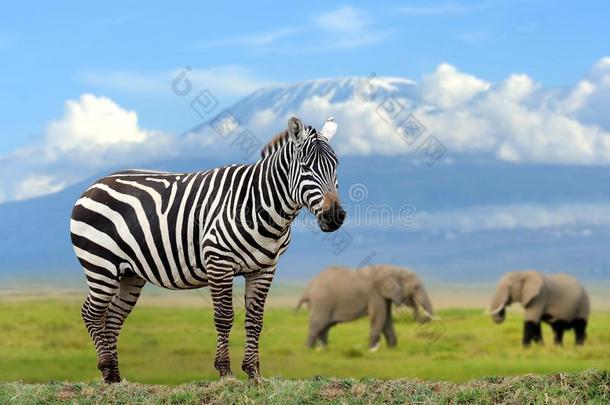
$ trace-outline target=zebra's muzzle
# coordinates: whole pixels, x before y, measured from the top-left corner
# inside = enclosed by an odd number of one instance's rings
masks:
[[[335,231],[340,228],[344,221],[346,217],[346,213],[341,206],[336,203],[334,203],[331,207],[321,213],[318,217],[318,224],[320,228],[323,232],[331,232]]]

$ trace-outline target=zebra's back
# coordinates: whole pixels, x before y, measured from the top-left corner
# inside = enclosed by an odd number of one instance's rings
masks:
[[[163,287],[175,289],[194,288],[206,285],[207,281],[200,250],[195,242],[200,239],[199,223],[202,210],[201,201],[205,190],[209,190],[217,169],[212,171],[189,173],[174,173],[133,170],[114,173],[95,182],[80,198],[73,209],[71,221],[71,237],[77,255],[89,278],[94,277],[119,277],[125,272],[132,272],[148,281]],[[222,195],[223,189],[219,188],[217,192]]]

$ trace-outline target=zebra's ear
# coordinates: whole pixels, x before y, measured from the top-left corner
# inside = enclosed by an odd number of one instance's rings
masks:
[[[329,117],[320,131],[320,133],[326,137],[326,139],[330,141],[330,140],[336,133],[338,125],[337,124],[334,118],[335,117]]]
[[[291,117],[288,121],[288,125],[287,130],[289,137],[294,143],[298,145],[304,140],[305,136],[304,126],[301,120],[296,117]]]

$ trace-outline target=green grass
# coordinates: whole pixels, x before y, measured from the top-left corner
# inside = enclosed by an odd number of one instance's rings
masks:
[[[399,312],[396,321],[398,348],[390,349],[384,345],[374,354],[367,350],[368,323],[366,319],[333,328],[330,333],[330,347],[322,351],[313,351],[305,348],[308,314],[306,310],[296,313],[290,308],[269,308],[265,314],[265,327],[261,341],[261,367],[264,376],[306,380],[299,383],[273,379],[265,381],[266,386],[280,383],[288,395],[291,384],[304,390],[312,384],[332,384],[326,380],[311,380],[317,376],[332,376],[342,378],[414,378],[429,381],[461,381],[488,376],[502,376],[582,371],[588,369],[607,369],[610,365],[610,312],[594,312],[590,318],[589,339],[584,347],[573,347],[573,333],[567,333],[564,347],[553,347],[550,327],[544,326],[542,331],[548,344],[524,349],[520,345],[522,318],[519,313],[509,313],[507,322],[497,326],[479,310],[450,310],[438,311],[442,321],[423,325],[414,324],[407,312]],[[78,301],[58,300],[0,301],[0,380],[31,383],[54,381],[82,382],[99,380],[94,350],[80,318]],[[192,381],[217,380],[217,374],[213,366],[215,335],[210,308],[138,306],[127,321],[119,342],[122,377],[132,382],[176,385]],[[233,368],[238,378],[245,378],[240,368],[243,351],[243,313],[238,308],[231,340]],[[98,393],[107,389],[96,385],[72,385],[74,390],[91,390]],[[26,392],[35,390],[32,386],[4,384],[3,393],[22,387]],[[64,389],[53,385],[45,385],[35,389],[52,391]],[[213,390],[214,385],[195,385],[201,390]],[[394,389],[390,383],[374,382],[388,390]],[[165,395],[179,395],[168,388],[164,388]],[[140,386],[131,386],[135,391],[148,389]],[[344,380],[351,384],[358,384],[356,380]]]
[[[304,380],[293,380],[278,378],[265,379],[258,384],[233,379],[211,382],[190,383],[177,386],[146,385],[123,382],[119,384],[107,385],[100,383],[50,383],[46,384],[0,383],[0,403],[39,404],[69,403],[90,404],[111,403],[115,404],[152,403],[175,404],[353,404],[399,404],[408,403],[431,404],[524,404],[528,403],[573,404],[577,403],[606,404],[610,402],[610,376],[608,372],[594,371],[544,376],[505,377],[480,379],[461,384],[404,380],[352,379],[319,378]]]

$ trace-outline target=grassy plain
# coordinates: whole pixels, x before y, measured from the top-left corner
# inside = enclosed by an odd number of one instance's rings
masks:
[[[545,374],[610,368],[610,311],[593,312],[590,320],[589,339],[584,347],[573,347],[573,333],[567,333],[564,347],[553,347],[550,327],[542,327],[547,344],[524,349],[520,346],[521,316],[518,312],[509,312],[507,322],[497,326],[479,309],[443,309],[438,311],[441,321],[421,325],[414,323],[407,311],[399,311],[395,314],[398,347],[391,349],[384,345],[374,354],[367,350],[368,323],[365,319],[331,329],[329,348],[319,351],[306,349],[304,344],[307,331],[307,309],[296,313],[292,308],[280,305],[268,308],[265,314],[265,327],[261,341],[261,365],[264,376],[294,379],[311,379],[317,376],[347,378],[377,378],[381,379],[412,378],[428,381],[459,381],[492,376],[512,376],[530,373]],[[0,297],[0,380],[30,383],[45,383],[52,381],[85,382],[99,380],[94,350],[79,315],[80,298],[10,299]],[[127,321],[119,342],[122,377],[131,382],[172,385],[196,381],[218,379],[213,364],[215,337],[211,310],[205,298],[178,305],[158,305],[146,301],[137,307]],[[240,368],[244,340],[243,311],[237,305],[235,325],[231,337],[231,349],[234,371],[239,379],[245,378]]]
[[[39,404],[73,403],[82,404],[210,404],[365,404],[540,404],[606,404],[610,402],[610,373],[590,370],[585,372],[539,376],[530,375],[518,377],[491,377],[469,381],[465,383],[427,382],[408,380],[348,379],[327,378],[301,379],[266,378],[259,384],[233,379],[190,383],[176,386],[158,385],[147,385],[123,382],[119,384],[107,385],[98,382],[88,383],[50,383],[44,384],[0,383],[0,403]]]

